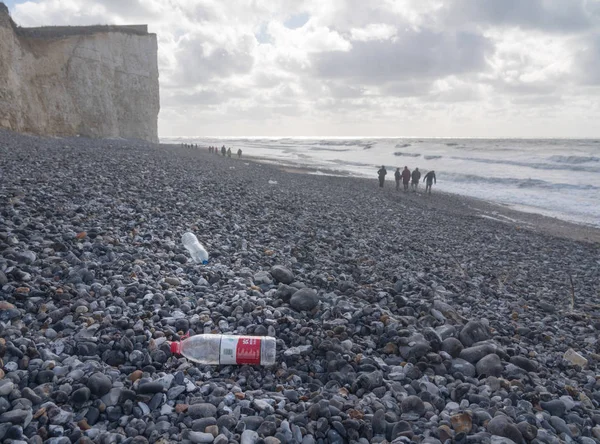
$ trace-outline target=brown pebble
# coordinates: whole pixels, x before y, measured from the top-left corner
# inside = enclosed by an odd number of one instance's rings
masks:
[[[388,354],[398,354],[398,346],[395,344],[390,342],[385,345],[383,349],[383,353]]]
[[[452,426],[456,433],[459,433],[463,432],[467,434],[471,431],[472,427],[472,420],[469,414],[465,413],[453,415],[450,419],[451,419]]]
[[[453,436],[453,431],[446,425],[442,425],[437,428],[438,437],[440,441],[444,442],[451,439]]]
[[[77,423],[78,427],[83,431],[85,431],[91,429],[91,426],[87,423],[87,419],[84,418]]]
[[[219,432],[219,430],[218,426],[214,425],[210,425],[205,428],[205,433],[209,433],[213,435],[214,437],[218,436]]]
[[[186,411],[188,411],[187,410],[189,406],[186,404],[177,404],[175,407],[175,411],[178,413],[182,413]]]
[[[133,382],[134,382],[141,378],[143,374],[144,373],[140,370],[136,370],[129,375],[129,379]]]
[[[357,419],[360,420],[364,418],[364,413],[355,409],[350,409],[348,412],[348,416],[353,419]]]
[[[33,416],[33,419],[37,419],[46,413],[46,409],[47,408],[43,407],[38,410],[37,410]]]

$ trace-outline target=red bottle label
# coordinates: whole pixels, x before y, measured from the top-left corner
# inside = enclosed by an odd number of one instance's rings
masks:
[[[241,364],[260,365],[261,357],[261,339],[257,338],[251,338],[243,337],[238,340],[237,344],[236,353],[236,363]]]

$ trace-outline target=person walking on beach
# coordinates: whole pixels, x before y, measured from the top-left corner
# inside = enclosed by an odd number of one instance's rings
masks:
[[[394,176],[395,176],[396,187],[396,191],[398,191],[400,186],[401,176],[400,168],[398,167],[395,172]]]
[[[435,172],[432,170],[425,175],[423,179],[426,183],[426,193],[431,194],[431,190],[432,186],[433,183],[437,183],[436,180]]]
[[[221,153],[224,158],[226,155],[226,147],[223,145],[221,149]]]
[[[230,158],[231,158],[231,154],[232,154],[231,148],[228,148],[227,152],[227,156]]]
[[[412,172],[412,188],[413,192],[416,192],[417,190],[419,181],[421,177],[421,174],[418,168],[414,168],[416,169]]]
[[[240,147],[237,152],[238,158],[241,158],[242,154],[242,151]]]
[[[378,171],[379,183],[379,187],[383,188],[384,186],[385,177],[387,173],[387,172],[384,165],[382,165],[380,169]]]
[[[406,165],[404,169],[402,172],[402,177],[404,189],[404,192],[407,192],[409,188],[409,184],[411,176],[411,173],[407,166]]]

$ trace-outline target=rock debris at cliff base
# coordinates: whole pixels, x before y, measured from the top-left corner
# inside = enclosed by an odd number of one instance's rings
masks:
[[[597,381],[600,320],[599,245],[556,238],[454,211],[463,201],[458,197],[434,195],[430,200],[398,197],[391,188],[380,192],[375,181],[290,174],[269,166],[219,157],[200,151],[122,141],[33,138],[0,131],[0,428],[1,442],[96,443],[314,443],[443,442],[474,443],[593,443],[600,439],[600,387]],[[200,367],[171,355],[167,342],[188,330],[192,333],[215,332],[274,336],[279,340],[276,367]],[[212,255],[209,267],[190,265],[179,237],[192,229]],[[571,347],[587,360],[586,368],[575,366],[562,357]]]

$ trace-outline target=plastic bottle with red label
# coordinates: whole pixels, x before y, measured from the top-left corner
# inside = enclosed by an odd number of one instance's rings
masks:
[[[264,336],[243,336],[212,334],[201,334],[189,337],[180,341],[171,343],[171,353],[183,356],[192,361],[207,365],[256,365],[269,366],[275,364],[276,352],[276,338]]]

